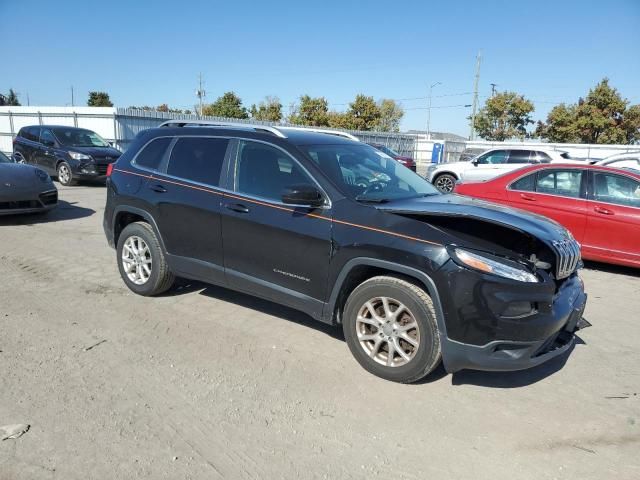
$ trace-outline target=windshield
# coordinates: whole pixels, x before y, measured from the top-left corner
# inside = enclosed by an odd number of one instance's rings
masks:
[[[324,145],[306,145],[300,146],[347,197],[358,201],[369,202],[385,202],[394,200],[420,197],[441,194],[434,186],[418,175],[400,164],[388,155],[368,145],[362,144]]]
[[[0,163],[12,163],[11,161],[4,153],[0,152]]]
[[[109,145],[105,140],[96,133],[90,130],[70,128],[71,129],[59,128],[52,129],[55,136],[62,145],[72,147],[108,147]]]

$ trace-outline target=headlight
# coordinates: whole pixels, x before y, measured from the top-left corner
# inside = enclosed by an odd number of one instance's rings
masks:
[[[43,182],[46,183],[50,183],[51,179],[49,175],[45,172],[44,171],[39,169],[35,169],[34,172],[39,179]]]
[[[540,281],[535,275],[528,271],[523,267],[516,266],[516,264],[508,265],[495,259],[483,255],[459,248],[454,248],[454,260],[470,268],[483,272],[518,281],[534,283]]]
[[[90,160],[91,158],[90,156],[82,153],[74,152],[68,152],[69,156],[73,159],[76,160]]]

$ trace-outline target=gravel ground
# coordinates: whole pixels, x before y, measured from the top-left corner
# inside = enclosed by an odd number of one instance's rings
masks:
[[[449,376],[440,369],[418,385],[397,385],[369,375],[352,358],[339,331],[286,308],[220,288],[185,282],[162,298],[143,298],[130,293],[119,278],[114,251],[107,246],[101,226],[105,192],[102,186],[61,187],[61,206],[47,217],[0,218],[0,426],[25,423],[31,428],[19,438],[0,441],[0,479],[251,479],[255,478],[516,479],[640,479],[640,272],[592,264],[582,272],[590,298],[585,316],[594,326],[579,333],[581,340],[570,355],[529,371],[503,374],[466,371]]]

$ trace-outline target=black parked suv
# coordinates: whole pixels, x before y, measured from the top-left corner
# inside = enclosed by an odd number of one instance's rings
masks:
[[[101,137],[96,133],[90,130],[65,126],[43,126],[29,126],[21,128],[13,141],[13,156],[16,162],[34,165],[44,170],[51,176],[57,176],[59,182],[63,185],[74,185],[78,180],[105,179],[108,165],[117,160],[122,153],[118,150],[113,148]]]
[[[141,132],[113,168],[108,179],[104,227],[109,244],[117,249],[117,264],[125,284],[140,295],[158,295],[171,287],[176,276],[222,285],[298,309],[323,322],[342,325],[348,346],[360,365],[382,378],[402,382],[414,382],[432,371],[441,360],[449,373],[466,368],[488,370],[517,370],[537,365],[570,349],[576,330],[588,324],[582,317],[586,298],[577,270],[581,264],[579,246],[564,227],[546,218],[456,195],[439,193],[430,183],[372,147],[338,135],[291,128],[238,125],[189,124],[171,120],[162,127]],[[386,177],[366,186],[355,183],[355,173],[348,168],[353,162],[376,166]]]

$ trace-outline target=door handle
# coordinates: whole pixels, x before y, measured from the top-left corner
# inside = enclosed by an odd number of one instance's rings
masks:
[[[167,191],[167,189],[163,186],[158,184],[154,184],[149,186],[149,189],[158,193],[166,193]]]
[[[44,153],[45,156],[50,156],[53,154],[49,151],[45,150]]]
[[[525,200],[530,201],[536,201],[536,198],[525,194],[520,194],[520,197]]]
[[[596,206],[595,208],[594,206],[594,211],[601,214],[606,215],[614,215],[614,213],[613,211],[602,207]]]
[[[240,213],[249,213],[249,208],[244,205],[235,203],[237,204],[225,204],[225,208]]]

